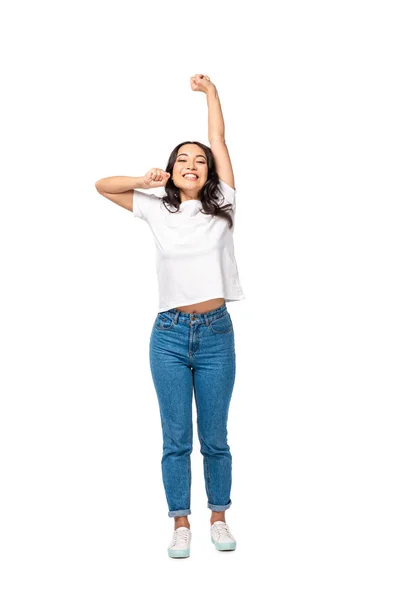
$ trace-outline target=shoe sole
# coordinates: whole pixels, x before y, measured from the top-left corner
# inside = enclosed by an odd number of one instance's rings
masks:
[[[226,543],[219,542],[215,542],[215,541],[211,535],[211,540],[212,542],[215,546],[217,550],[235,550],[236,548],[236,541],[232,542],[224,542]]]
[[[168,547],[168,553],[169,557],[176,558],[185,558],[190,556],[190,549],[183,549],[177,550],[169,549]]]

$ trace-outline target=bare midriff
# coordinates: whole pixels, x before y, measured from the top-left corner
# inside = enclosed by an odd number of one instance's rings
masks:
[[[187,313],[198,313],[207,312],[218,308],[224,304],[224,298],[216,298],[212,299],[198,303],[190,305],[176,307],[177,310]]]

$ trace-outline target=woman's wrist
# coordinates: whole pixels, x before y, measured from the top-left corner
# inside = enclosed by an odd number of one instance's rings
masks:
[[[207,99],[209,98],[213,98],[218,97],[218,92],[216,87],[213,83],[213,85],[209,87],[206,93]]]

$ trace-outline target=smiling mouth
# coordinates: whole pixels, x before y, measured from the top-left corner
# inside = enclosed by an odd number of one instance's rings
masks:
[[[194,180],[198,179],[198,176],[194,174],[185,174],[183,177],[190,180]]]

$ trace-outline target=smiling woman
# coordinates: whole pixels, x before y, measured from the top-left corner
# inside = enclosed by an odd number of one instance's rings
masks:
[[[218,94],[214,85],[206,75],[196,75],[190,79],[192,90],[204,92],[207,98],[210,147],[197,141],[184,141],[172,150],[165,169],[152,168],[142,177],[110,177],[95,182],[99,193],[132,212],[133,216],[147,222],[153,235],[156,249],[156,270],[158,281],[158,309],[151,333],[149,352],[151,372],[159,403],[163,437],[162,473],[168,508],[168,516],[175,518],[175,531],[167,552],[172,557],[190,556],[190,505],[192,433],[192,398],[194,393],[197,408],[199,436],[203,458],[208,507],[211,511],[211,538],[217,550],[234,550],[237,544],[225,522],[225,512],[231,505],[231,454],[227,439],[227,416],[236,373],[235,337],[232,319],[227,308],[227,303],[244,299],[235,258],[233,236],[236,207],[236,193],[231,162],[224,138],[224,124]],[[163,196],[141,191],[157,187],[165,187]]]

